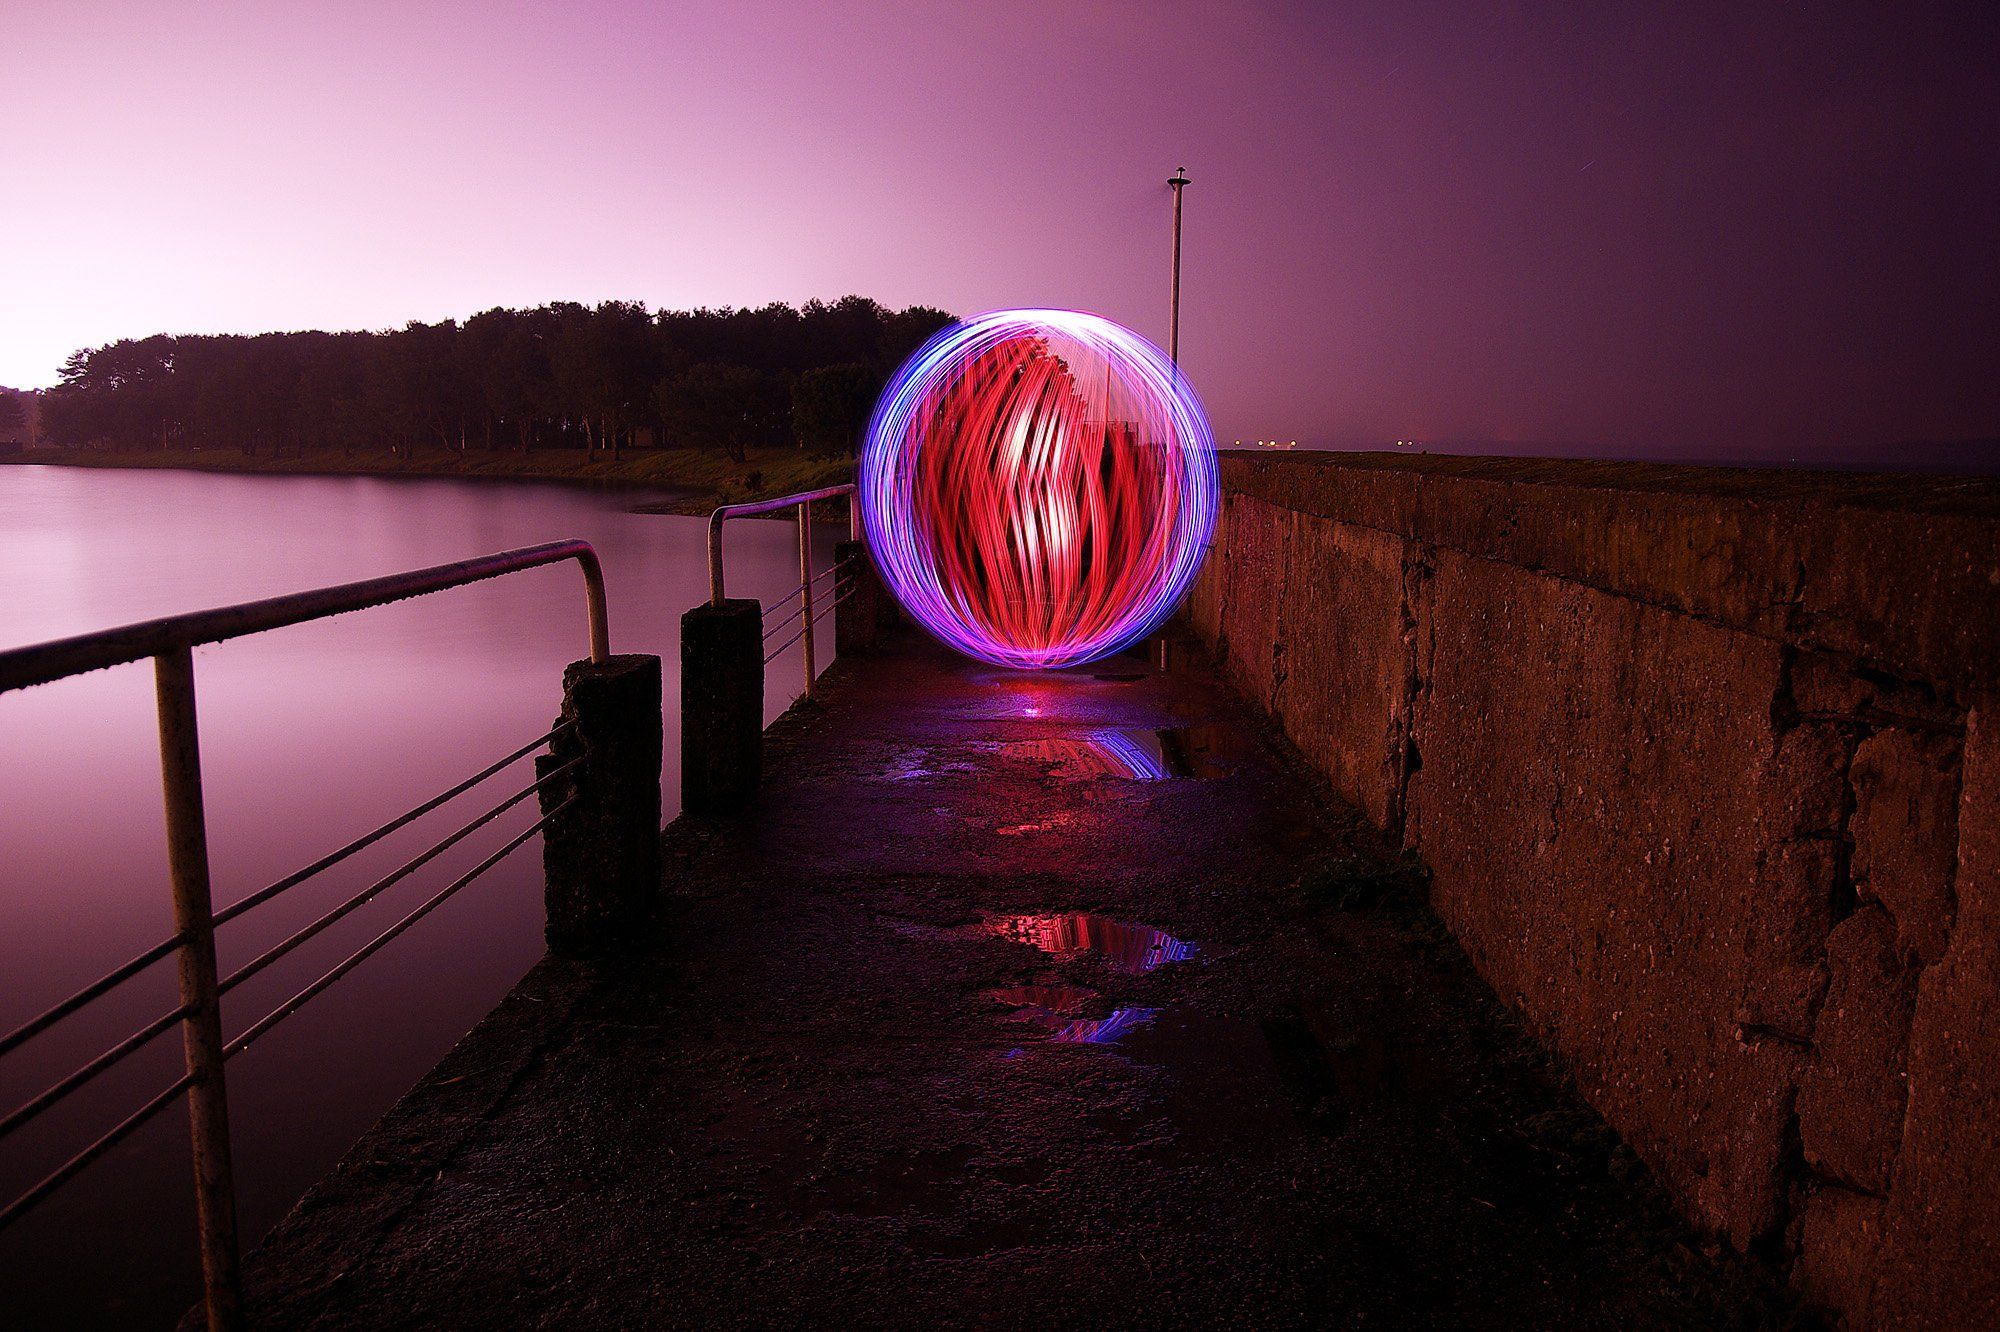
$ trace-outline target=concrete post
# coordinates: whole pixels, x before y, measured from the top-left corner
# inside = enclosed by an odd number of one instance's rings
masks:
[[[682,804],[686,810],[700,814],[728,813],[742,808],[753,799],[760,781],[764,675],[761,607],[754,599],[732,599],[697,607],[684,614],[681,621]]]
[[[836,594],[845,598],[837,604],[834,617],[837,655],[863,655],[873,649],[894,625],[897,607],[869,557],[865,543],[851,540],[835,544],[835,559],[840,572],[835,579]]]
[[[537,776],[544,776],[580,757],[584,760],[564,776],[541,787],[540,800],[544,813],[572,801],[544,830],[546,936],[551,950],[571,955],[594,953],[643,931],[654,919],[662,887],[660,849],[663,730],[661,659],[653,655],[621,655],[600,662],[574,662],[565,670],[562,719],[575,724],[551,742],[551,753],[537,758]]]

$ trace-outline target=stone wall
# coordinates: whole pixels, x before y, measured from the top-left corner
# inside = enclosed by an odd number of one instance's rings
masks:
[[[1583,1091],[1698,1223],[1785,1268],[1806,1297],[1857,1327],[2000,1325],[2000,616],[2000,483],[1716,471],[1641,465],[1337,455],[1224,455],[1224,514],[1187,612],[1238,687],[1265,705],[1337,789],[1430,865],[1434,907],[1493,986],[1565,1059]]]

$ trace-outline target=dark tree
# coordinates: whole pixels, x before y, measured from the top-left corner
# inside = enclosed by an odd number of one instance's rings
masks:
[[[475,437],[486,447],[609,449],[614,457],[650,433],[654,443],[723,450],[740,461],[748,448],[799,441],[830,450],[849,448],[877,388],[906,356],[951,318],[923,306],[893,312],[866,298],[851,296],[829,304],[653,313],[631,301],[486,310],[463,322],[415,323],[387,332],[302,332],[255,336],[157,336],[78,351],[65,364],[59,386],[43,398],[45,434],[56,442],[114,449],[233,448],[249,454],[385,448],[404,454],[440,449],[462,454]]]
[[[720,447],[735,462],[745,461],[747,448],[769,432],[768,387],[763,374],[746,366],[704,361],[663,386],[662,411],[671,432],[697,447]]]
[[[792,386],[790,423],[801,447],[825,453],[856,453],[883,381],[869,366],[859,363],[849,363],[809,369],[799,375]]]

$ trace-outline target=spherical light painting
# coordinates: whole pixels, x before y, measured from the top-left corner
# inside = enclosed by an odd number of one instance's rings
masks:
[[[1058,310],[1010,310],[982,314],[943,330],[917,351],[887,386],[872,418],[859,464],[858,493],[871,553],[897,599],[935,638],[976,659],[1014,668],[1060,668],[1107,657],[1147,635],[1170,615],[1197,572],[1216,519],[1218,484],[1213,437],[1198,398],[1174,365],[1152,343],[1098,315]]]

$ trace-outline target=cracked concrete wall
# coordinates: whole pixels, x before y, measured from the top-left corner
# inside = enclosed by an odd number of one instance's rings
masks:
[[[1989,689],[2000,650],[2000,486],[1822,478],[1621,465],[1362,460],[1225,456],[1223,517],[1187,614],[1238,688],[1263,704],[1339,791],[1431,866],[1433,905],[1489,981],[1565,1059],[1580,1087],[1692,1218],[1786,1271],[1807,1299],[1856,1327],[2000,1324],[2000,969],[2000,717]]]

